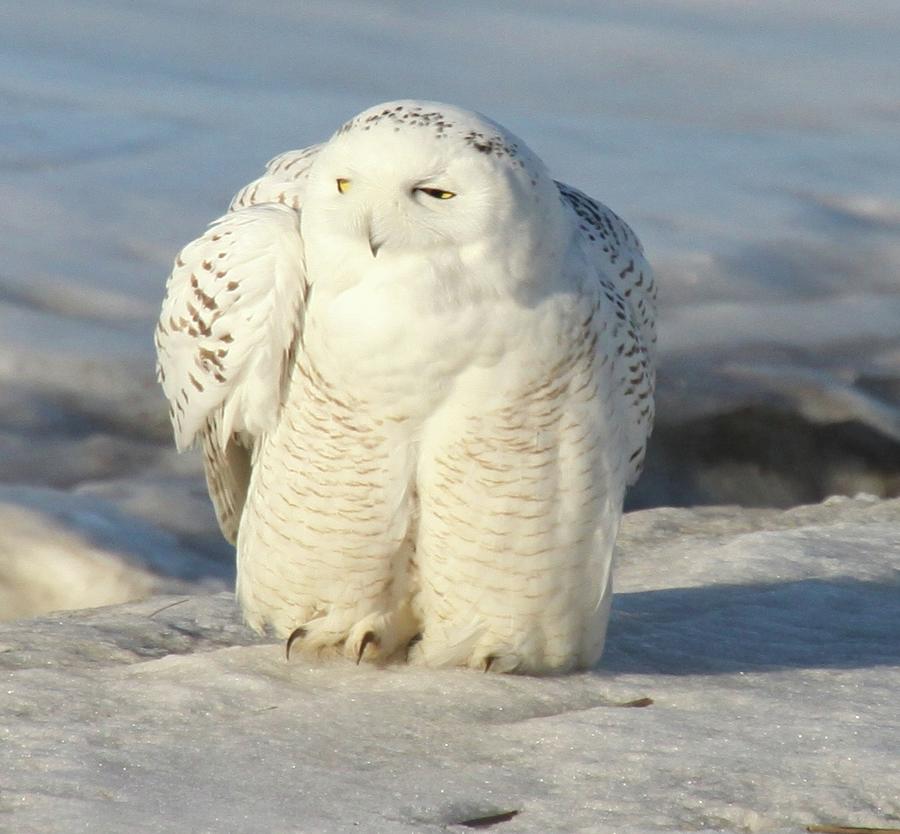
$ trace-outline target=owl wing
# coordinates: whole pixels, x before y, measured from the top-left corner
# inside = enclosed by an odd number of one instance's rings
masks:
[[[305,300],[308,290],[298,211],[275,202],[243,207],[213,222],[204,235],[188,244],[177,257],[170,277],[155,335],[158,377],[169,403],[176,443],[180,451],[200,440],[204,449],[207,480],[223,533],[233,541],[246,494],[253,446],[258,437],[273,427],[283,401],[292,352],[302,330]]]
[[[322,145],[314,145],[301,149],[288,151],[277,156],[268,162],[264,175],[245,186],[234,196],[229,207],[232,211],[252,205],[269,202],[290,206],[295,209],[300,209],[309,169]]]
[[[646,259],[640,242],[627,223],[606,206],[573,187],[556,182],[562,202],[570,210],[589,260],[597,274],[603,292],[615,310],[615,332],[617,381],[625,397],[627,408],[626,434],[629,462],[628,485],[633,484],[640,475],[653,423],[656,357],[656,288],[652,270]]]

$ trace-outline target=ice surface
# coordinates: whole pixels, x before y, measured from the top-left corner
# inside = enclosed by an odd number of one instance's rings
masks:
[[[388,832],[464,831],[459,822],[512,810],[519,815],[491,829],[506,832],[666,832],[706,830],[795,832],[812,823],[900,826],[900,709],[900,503],[861,498],[788,511],[658,509],[628,515],[624,524],[616,598],[607,651],[598,672],[548,680],[315,661],[299,656],[286,663],[281,646],[257,642],[236,620],[231,596],[169,597],[0,626],[0,734],[0,825],[17,832]],[[643,708],[621,706],[644,697],[654,702]]]

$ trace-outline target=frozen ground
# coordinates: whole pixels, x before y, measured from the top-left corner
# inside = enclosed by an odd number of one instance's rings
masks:
[[[157,594],[189,594],[229,587],[233,556],[217,533],[195,456],[176,457],[152,367],[151,332],[171,259],[276,152],[321,140],[348,116],[381,99],[419,97],[456,102],[489,113],[525,138],[558,176],[607,202],[634,224],[660,274],[662,355],[658,429],[648,472],[631,499],[633,507],[735,503],[786,507],[836,494],[900,495],[900,10],[893,0],[549,2],[408,2],[191,0],[0,0],[0,620]],[[900,510],[896,501],[857,500],[781,513],[762,509],[647,510],[626,519],[610,648],[599,673],[549,681],[282,662],[277,647],[256,644],[237,623],[227,596],[177,596],[2,626],[0,651],[0,831],[430,831],[482,815],[519,810],[502,831],[795,831],[814,821],[898,827]],[[644,709],[612,705],[644,697],[655,701]]]
[[[405,0],[274,0],[265,4],[171,0],[34,0],[0,4],[0,477],[9,482],[73,489],[139,476],[146,498],[156,477],[162,502],[180,479],[196,488],[198,462],[173,460],[159,391],[153,381],[150,332],[172,258],[276,152],[323,139],[349,115],[379,100],[426,96],[481,109],[525,137],[557,175],[607,202],[635,225],[660,273],[662,367],[656,448],[631,506],[730,502],[787,506],[837,493],[900,494],[900,7],[892,0],[761,2],[634,0],[630,2],[459,2],[427,6]]]
[[[491,828],[499,832],[656,832],[699,831],[800,832],[810,823],[900,828],[900,709],[900,501],[835,499],[824,505],[782,511],[727,508],[649,510],[629,515],[623,530],[618,589],[607,652],[598,672],[554,679],[514,678],[477,673],[313,663],[299,656],[286,663],[281,645],[259,644],[236,621],[230,596],[156,597],[139,603],[0,626],[0,829],[24,834],[101,831],[168,832],[462,832],[461,821],[517,810],[518,815]],[[622,706],[649,697],[650,706]]]

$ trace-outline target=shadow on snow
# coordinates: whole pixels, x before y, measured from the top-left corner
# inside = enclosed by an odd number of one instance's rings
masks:
[[[687,675],[798,669],[847,669],[900,664],[900,582],[841,579],[809,579],[781,583],[680,588],[616,594],[606,650],[598,668],[603,672]]]

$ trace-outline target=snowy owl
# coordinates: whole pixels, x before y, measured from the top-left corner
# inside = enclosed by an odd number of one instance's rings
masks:
[[[177,446],[202,445],[208,486],[223,534],[237,546],[237,600],[250,627],[287,639],[287,650],[336,651],[350,658],[540,674],[590,667],[601,655],[610,610],[613,551],[626,488],[640,473],[653,418],[655,285],[640,244],[628,225],[602,204],[550,177],[541,161],[513,134],[481,115],[443,104],[409,100],[378,105],[348,121],[325,143],[275,157],[262,177],[238,192],[227,213],[177,255],[156,333],[159,378],[169,401]]]

